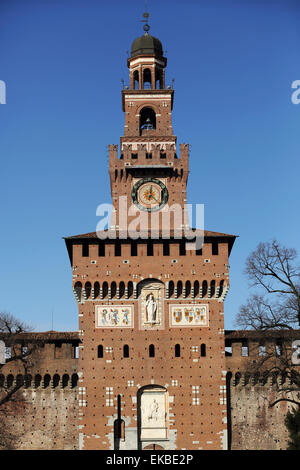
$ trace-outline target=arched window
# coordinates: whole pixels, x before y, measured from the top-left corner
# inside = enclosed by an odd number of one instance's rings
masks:
[[[155,357],[155,347],[152,343],[149,347],[149,357]]]
[[[219,297],[221,297],[223,293],[224,287],[224,280],[221,280],[219,288]]]
[[[7,377],[7,381],[6,383],[8,388],[12,387],[13,385],[14,380],[14,376],[11,374],[10,373]]]
[[[66,388],[68,386],[69,380],[69,376],[68,374],[64,374],[62,378],[62,388]]]
[[[105,280],[105,282],[103,282],[102,290],[103,298],[106,298],[108,295],[108,284]]]
[[[188,297],[191,295],[191,283],[190,281],[186,281],[186,291],[185,296]]]
[[[123,357],[125,358],[129,358],[129,347],[127,344],[123,346]]]
[[[138,89],[139,89],[139,72],[137,71],[135,71],[133,75],[133,86],[135,90]]]
[[[92,287],[90,282],[86,282],[85,285],[85,289],[86,297],[87,299],[91,297],[91,291]]]
[[[29,388],[30,387],[32,382],[32,378],[31,374],[26,374],[24,378],[24,384],[25,388]]]
[[[47,388],[49,386],[51,379],[51,378],[49,374],[47,374],[44,376],[43,387],[43,388]]]
[[[16,378],[16,386],[19,388],[23,386],[24,384],[24,376],[22,374],[18,374]]]
[[[201,344],[200,349],[200,353],[201,357],[206,357],[206,346],[205,344]]]
[[[235,375],[234,381],[234,385],[238,385],[240,383],[241,377],[241,373],[239,372],[238,371]]]
[[[162,77],[162,71],[158,70],[156,70],[155,79],[155,85],[156,89],[161,89],[163,88]]]
[[[151,73],[150,69],[146,68],[143,72],[143,79],[144,89],[151,89],[152,87]]]
[[[100,286],[99,282],[95,282],[94,287],[94,298],[98,298],[100,294]]]
[[[133,295],[133,283],[134,282],[130,281],[128,283],[128,298],[131,298]]]
[[[34,387],[37,388],[41,385],[42,378],[40,374],[36,374],[38,375],[35,375],[34,382]]]
[[[202,297],[205,297],[207,295],[208,289],[208,285],[206,279],[204,282],[203,280],[202,287]]]
[[[53,379],[53,388],[54,388],[58,387],[60,380],[60,376],[58,374],[54,374]]]
[[[103,358],[103,347],[102,345],[98,345],[98,358]]]
[[[81,301],[81,297],[82,287],[81,281],[80,283],[79,281],[75,283],[74,289],[77,297],[79,301]]]
[[[72,374],[71,381],[71,388],[75,388],[77,386],[78,380],[78,375],[76,374]]]
[[[156,129],[156,116],[155,112],[152,108],[148,107],[146,107],[141,110],[140,115],[140,129],[141,131],[146,130],[151,130]]]
[[[122,298],[125,294],[125,284],[122,280],[119,285],[119,298]]]
[[[175,357],[180,357],[181,353],[181,351],[180,344],[176,344],[175,347]]]
[[[116,287],[117,289],[116,283],[114,280],[111,284],[111,298],[114,298],[116,295]]]
[[[169,298],[171,298],[174,294],[174,283],[175,282],[171,281],[169,283]]]
[[[194,284],[194,297],[198,297],[199,295],[199,281],[195,281]]]
[[[182,281],[178,281],[177,286],[177,297],[179,297],[183,294],[182,293],[183,288]]]

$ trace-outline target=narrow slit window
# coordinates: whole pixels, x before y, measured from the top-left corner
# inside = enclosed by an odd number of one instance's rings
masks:
[[[98,345],[98,358],[103,358],[103,347],[102,345]]]
[[[124,345],[123,350],[123,357],[125,358],[129,358],[129,347],[128,345]]]
[[[149,357],[153,357],[151,358],[155,357],[155,348],[153,344],[152,343],[149,347]]]

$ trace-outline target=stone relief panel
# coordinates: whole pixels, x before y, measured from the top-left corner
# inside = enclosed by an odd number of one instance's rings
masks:
[[[149,280],[140,283],[138,291],[139,295],[139,325],[140,329],[161,329],[164,327],[163,308],[163,291],[164,285],[160,282]]]
[[[120,306],[112,305],[96,305],[95,309],[96,315],[96,328],[134,328],[134,309],[133,305],[124,305]]]
[[[180,304],[175,305],[170,305],[170,327],[209,327],[209,308],[208,304],[188,305]]]
[[[168,414],[167,391],[159,388],[154,388],[152,389],[146,389],[141,396],[141,432],[140,436],[141,440],[151,440],[168,439]]]

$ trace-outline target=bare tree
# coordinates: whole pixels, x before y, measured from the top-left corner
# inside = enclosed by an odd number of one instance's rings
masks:
[[[298,358],[299,352],[295,347],[297,334],[295,330],[300,324],[300,269],[297,263],[297,250],[282,246],[278,241],[274,240],[270,243],[260,243],[247,259],[245,271],[251,286],[257,289],[240,308],[236,321],[237,328],[256,330],[260,339],[270,338],[274,331],[274,339],[280,329],[284,340],[279,352],[278,348],[271,348],[256,360],[249,365],[249,372],[257,373],[262,371],[278,375],[284,378],[284,383],[277,387],[278,396],[270,405],[271,407],[281,401],[285,401],[300,405],[300,374],[296,366],[300,360],[295,360],[295,353]]]
[[[236,322],[238,326],[245,329],[250,328],[258,330],[279,329],[287,329],[294,328],[300,325],[300,267],[296,265],[297,259],[297,254],[296,250],[284,247],[278,241],[274,240],[270,243],[260,243],[254,252],[247,258],[245,272],[249,280],[252,287],[257,287],[260,291],[252,295],[248,300],[246,304],[241,306]]]
[[[30,327],[16,318],[12,315],[3,311],[0,315],[0,340],[4,341],[6,348],[6,364],[14,363],[20,371],[20,367],[25,376],[29,369],[32,365],[32,354],[38,345],[34,344],[29,347],[23,347],[20,343],[20,335],[32,331]],[[22,383],[15,383],[11,388],[7,383],[3,383],[0,389],[0,449],[14,449],[18,437],[10,425],[9,417],[18,413],[18,409],[24,407],[24,403],[21,391]],[[0,364],[0,374],[5,365],[5,364]]]

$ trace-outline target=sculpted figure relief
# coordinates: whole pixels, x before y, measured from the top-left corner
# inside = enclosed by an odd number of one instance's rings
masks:
[[[153,401],[150,407],[148,417],[148,421],[153,420],[157,421],[158,417],[159,408],[159,404],[157,403],[156,399],[153,399]]]
[[[153,294],[151,293],[150,293],[147,298],[146,301],[146,308],[147,318],[147,322],[156,322],[157,303],[154,298]]]

